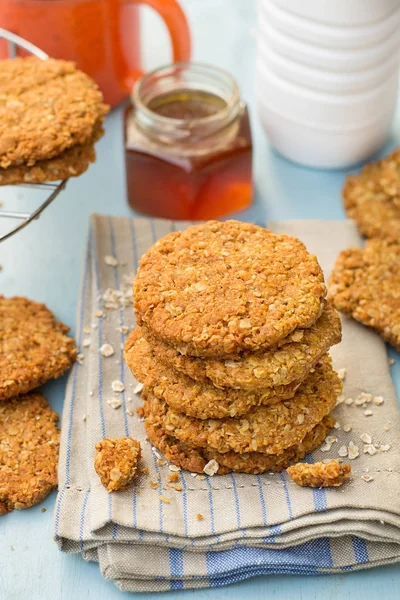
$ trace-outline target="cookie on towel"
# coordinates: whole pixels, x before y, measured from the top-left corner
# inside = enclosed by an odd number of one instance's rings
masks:
[[[315,370],[300,387],[293,398],[270,406],[255,407],[242,417],[200,420],[189,417],[172,409],[166,404],[165,421],[165,430],[173,432],[174,436],[184,442],[197,447],[207,447],[222,453],[232,450],[239,453],[255,451],[270,454],[280,454],[290,446],[299,444],[308,432],[316,426],[334,407],[342,388],[342,382],[332,368],[330,357],[326,356],[317,366]],[[150,411],[156,410],[157,403],[165,403],[144,388],[143,396],[148,402]]]
[[[141,457],[141,445],[137,440],[127,437],[115,439],[113,438],[106,438],[98,442],[95,447],[96,451],[94,462],[95,469],[100,478],[101,482],[108,492],[122,490],[126,490],[132,482],[137,473],[138,463]]]
[[[169,346],[153,336],[149,336],[147,331],[143,328],[157,359],[174,369],[185,374],[198,381],[211,380],[215,386],[223,388],[228,387],[251,390],[262,390],[268,387],[288,386],[304,380],[315,365],[331,346],[341,341],[341,324],[337,311],[328,303],[323,311],[321,316],[312,327],[303,330],[297,329],[286,339],[286,343],[273,350],[267,350],[245,355],[237,360],[228,360],[207,358],[203,359],[180,354],[173,346]]]
[[[400,243],[391,242],[379,239],[367,240],[365,248],[350,248],[340,253],[330,279],[330,295],[337,309],[365,325],[374,329],[388,342],[400,351]]]
[[[349,477],[351,472],[351,468],[350,464],[341,464],[336,460],[332,460],[327,463],[319,462],[310,464],[306,463],[298,463],[288,468],[287,472],[290,478],[298,485],[304,487],[340,487]]]
[[[398,166],[400,155],[400,150],[396,150],[391,155],[380,161],[366,165],[358,175],[352,175],[348,176],[342,193],[346,212],[349,217],[355,220],[362,234],[368,238],[378,237],[396,241],[400,239],[400,201],[398,193]]]
[[[215,474],[224,474],[233,471],[255,474],[266,472],[279,472],[286,468],[291,462],[296,462],[317,448],[323,441],[334,424],[334,418],[328,415],[309,432],[298,445],[287,448],[280,455],[264,454],[257,452],[250,452],[241,454],[231,451],[221,454],[209,448],[200,448],[181,441],[174,437],[173,432],[165,430],[165,404],[157,403],[150,408],[149,404],[145,401],[145,425],[147,434],[151,443],[164,454],[167,459],[178,466],[192,472],[203,473],[209,461],[215,461],[217,465],[213,462],[210,466],[216,469]]]
[[[322,271],[315,256],[308,253],[303,243],[296,238],[285,235],[277,235],[259,226],[236,221],[210,221],[205,224],[192,226],[182,232],[171,233],[155,243],[141,258],[134,288],[136,314],[139,325],[145,324],[152,334],[184,354],[229,358],[247,350],[253,352],[274,346],[298,328],[310,328],[322,312],[326,291]]]
[[[137,380],[153,391],[156,396],[163,399],[174,409],[193,417],[201,419],[230,417],[239,416],[246,413],[254,406],[272,404],[293,397],[301,382],[292,383],[287,386],[271,387],[253,391],[228,388],[221,389],[214,386],[210,380],[198,382],[185,375],[166,366],[156,358],[151,346],[141,334],[141,329],[137,327],[127,340],[125,348],[125,360]]]
[[[8,399],[25,393],[37,387],[50,379],[59,377],[70,367],[75,360],[77,352],[74,340],[66,335],[70,328],[54,320],[54,316],[46,306],[23,297],[16,297],[6,298],[0,295],[0,401]]]
[[[51,408],[41,393],[32,392],[23,396],[16,397],[5,403],[0,403],[0,515],[16,509],[28,508],[42,501],[51,491],[57,487],[57,470],[60,432],[56,425],[58,416]]]

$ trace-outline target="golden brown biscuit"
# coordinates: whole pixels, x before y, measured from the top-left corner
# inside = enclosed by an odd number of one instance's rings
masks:
[[[254,451],[269,454],[280,454],[290,446],[299,444],[308,432],[316,426],[334,407],[343,386],[338,376],[332,369],[330,358],[326,357],[319,363],[314,372],[301,386],[293,398],[270,406],[255,407],[242,417],[200,420],[189,417],[172,409],[167,404],[165,410],[165,430],[184,442],[197,447],[208,447],[221,453],[232,450],[239,453]],[[165,403],[144,387],[143,396],[147,401],[151,412],[156,411],[158,403]]]
[[[145,324],[152,334],[173,346],[181,353],[198,356],[233,357],[246,350],[255,351],[274,346],[297,328],[309,328],[320,316],[326,291],[322,272],[316,259],[297,238],[276,234],[255,225],[233,221],[220,222],[210,221],[205,224],[193,226],[182,232],[172,233],[155,243],[141,259],[134,288],[136,313],[139,325]]]
[[[88,169],[89,165],[96,161],[96,153],[94,148],[94,144],[104,133],[104,129],[98,124],[89,143],[85,145],[76,145],[66,150],[56,157],[46,160],[37,161],[33,166],[29,167],[25,165],[8,167],[7,169],[0,168],[0,185],[7,185],[19,183],[37,183],[61,180],[71,177],[79,176]]]
[[[336,460],[332,460],[327,463],[318,462],[313,464],[303,463],[299,463],[287,468],[287,472],[291,479],[298,485],[304,487],[340,487],[349,478],[351,471],[351,466],[348,464],[341,464]]]
[[[368,240],[364,249],[350,248],[340,253],[330,279],[330,295],[337,309],[379,332],[383,339],[392,344],[396,349],[400,351],[400,244],[378,239]]]
[[[166,366],[157,359],[150,345],[141,334],[141,329],[137,328],[128,338],[125,348],[125,360],[137,380],[153,391],[156,396],[163,399],[173,408],[190,416],[201,419],[230,417],[239,416],[249,411],[254,406],[272,404],[293,397],[301,382],[291,384],[287,386],[271,387],[256,391],[240,390],[230,388],[220,389],[215,387],[209,379],[199,383],[183,374],[173,370]]]
[[[192,472],[203,473],[207,463],[213,460],[218,463],[217,474],[221,475],[233,471],[255,474],[266,472],[279,472],[286,468],[291,462],[300,460],[319,446],[335,423],[333,417],[327,416],[309,432],[297,446],[289,447],[279,455],[265,454],[257,452],[250,452],[242,454],[232,451],[221,454],[208,448],[197,448],[179,440],[165,430],[165,404],[157,404],[151,412],[149,405],[145,401],[145,426],[148,437],[152,444],[162,452],[168,460],[179,466]]]
[[[182,355],[174,348],[149,335],[144,327],[143,330],[151,343],[152,349],[157,359],[174,369],[185,374],[198,381],[211,380],[215,386],[223,388],[228,387],[251,390],[262,390],[268,387],[287,386],[304,380],[315,365],[331,346],[340,342],[341,338],[341,324],[337,311],[328,303],[321,316],[313,326],[308,329],[295,331],[277,348],[244,355],[238,360],[204,359]]]
[[[94,462],[95,469],[100,478],[103,485],[109,492],[127,489],[137,474],[138,464],[141,457],[141,446],[139,442],[132,438],[123,437],[118,439],[106,438],[98,442],[95,447],[96,451]]]
[[[14,398],[6,403],[0,403],[0,515],[16,509],[28,508],[42,501],[57,485],[57,470],[59,446],[59,431],[56,425],[59,416],[54,412],[40,393],[33,392],[24,396]]]
[[[352,175],[347,177],[343,192],[344,206],[348,216],[355,220],[362,234],[369,238],[374,237],[384,238],[396,241],[400,239],[400,205],[398,193],[397,173],[400,151],[398,150],[388,157],[380,161],[366,165],[358,175]]]
[[[59,377],[68,369],[75,360],[77,351],[74,340],[66,335],[70,328],[54,320],[54,316],[46,306],[22,297],[6,298],[0,295],[0,401],[8,399],[31,390],[50,379]]]
[[[51,59],[43,61],[33,57],[0,60],[0,167],[5,168],[25,164],[32,167],[36,161],[50,159],[76,144],[87,144],[92,136],[95,124],[101,120],[110,108],[103,103],[103,97],[95,82],[82,72],[77,70],[73,62]]]

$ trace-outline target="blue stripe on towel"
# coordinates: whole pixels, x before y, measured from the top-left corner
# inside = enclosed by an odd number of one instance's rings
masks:
[[[208,499],[209,503],[210,517],[211,532],[214,536],[215,534],[215,517],[214,510],[213,497],[212,488],[209,476],[206,476],[206,481],[205,479],[208,489]],[[217,542],[221,541],[220,540],[220,536],[218,535],[216,539]]]
[[[282,550],[259,548],[254,548],[243,546],[227,550],[215,552],[211,551],[207,552],[206,557],[207,574],[210,580],[210,586],[221,585],[221,581],[234,582],[236,577],[252,574],[265,574],[293,573],[318,574],[320,568],[328,568],[331,564],[329,538],[319,538],[295,547]]]
[[[125,362],[123,356],[123,349],[125,341],[125,336],[121,331],[120,338],[120,379],[125,386]],[[124,389],[120,394],[122,404],[125,434],[128,438],[130,434],[129,429],[128,416],[126,410],[126,394]],[[111,246],[111,254],[118,259],[116,250],[115,237],[112,217],[108,217]],[[118,265],[113,267],[115,287],[116,289],[120,289],[120,284],[118,270]],[[125,326],[123,308],[119,308],[119,322],[121,327]]]
[[[293,518],[293,514],[290,496],[285,476],[282,472],[279,475],[282,482],[286,500],[287,503],[288,513],[289,518],[291,519]]]
[[[135,263],[135,275],[136,273],[138,264],[138,260],[136,238],[136,234],[133,220],[130,220],[130,232],[131,234],[133,251]],[[164,530],[163,519],[163,503],[161,500],[159,503],[159,530],[162,534]],[[159,467],[156,455],[152,451],[153,462],[155,470],[157,475],[157,479],[161,482],[161,476]],[[152,243],[155,243],[157,239],[156,234],[155,225],[153,219],[149,219],[151,229],[152,233]],[[162,486],[161,483],[158,487],[158,493],[160,497],[162,494]],[[166,535],[165,539],[168,543],[169,537],[170,536]]]
[[[103,383],[102,360],[102,356],[99,350],[98,355],[98,368],[99,372],[98,377],[98,396],[100,420],[101,425],[102,437],[106,438],[106,427],[103,406]],[[91,241],[92,245],[92,259],[93,263],[96,287],[96,296],[98,297],[100,293],[100,280],[98,262],[93,243],[93,237]],[[102,319],[98,318],[98,344],[100,349],[102,345]],[[99,309],[101,308],[101,304],[97,300]]]
[[[182,550],[175,549],[169,548],[169,554],[170,576],[171,576],[170,589],[173,590],[183,589],[184,585],[182,580],[177,578],[183,576],[183,554]]]
[[[320,488],[312,488],[313,500],[315,509],[319,512],[327,510],[327,506],[326,493],[324,489]],[[304,457],[304,459],[300,462],[306,462],[312,464],[315,462],[312,454],[310,453]]]
[[[84,550],[84,533],[85,517],[86,511],[89,495],[89,490],[85,493],[84,497],[81,511],[80,522],[79,534],[80,544],[80,549],[82,553]]]
[[[363,539],[358,537],[352,536],[352,541],[353,549],[355,557],[357,564],[369,562],[369,558],[366,541]]]
[[[68,418],[67,442],[66,457],[66,478],[65,485],[70,485],[70,472],[71,450],[71,446],[73,422],[73,416],[76,394],[76,383],[78,368],[81,366],[76,362],[73,367],[73,376],[71,394],[70,408]],[[84,302],[87,286],[87,278],[89,266],[90,254],[90,241],[89,241],[86,253],[80,301],[80,310],[78,331],[76,332],[79,348],[81,347],[83,334]],[[90,231],[89,238],[91,238],[92,234]]]
[[[260,475],[256,475],[256,477],[258,485],[259,494],[261,506],[264,526],[268,525],[267,524],[266,504],[265,501],[262,485],[262,481]]]

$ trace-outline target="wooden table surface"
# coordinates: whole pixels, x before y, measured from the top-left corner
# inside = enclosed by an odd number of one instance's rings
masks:
[[[94,212],[118,215],[131,215],[125,200],[125,181],[122,147],[121,110],[115,110],[107,120],[107,133],[98,146],[98,160],[83,177],[68,182],[68,189],[45,211],[40,220],[0,246],[0,292],[9,295],[24,295],[47,303],[60,319],[74,328],[75,305],[89,215]],[[194,59],[219,65],[232,73],[238,80],[243,96],[250,106],[255,144],[254,169],[256,198],[252,208],[239,216],[245,220],[264,219],[319,218],[335,219],[344,217],[340,196],[345,172],[319,171],[297,167],[272,152],[260,126],[254,101],[255,41],[255,2],[251,0],[182,0],[193,30]],[[102,579],[97,565],[84,562],[80,556],[60,554],[52,538],[52,516],[55,494],[51,494],[40,506],[24,511],[16,511],[0,519],[0,600],[110,600],[121,598],[121,594],[113,584]],[[373,600],[383,596],[386,600],[397,599],[400,586],[400,565],[354,573],[331,576],[276,576],[262,577],[223,588],[192,592],[179,592],[179,597],[213,600],[231,599],[318,600]],[[146,11],[142,36],[146,66],[155,66],[170,61],[166,32],[158,19]],[[34,200],[26,193],[0,189],[0,199],[9,210],[33,205]],[[61,412],[65,379],[44,386],[46,394],[54,408]],[[385,150],[399,144],[400,114],[397,114],[393,136]],[[399,396],[400,384],[400,360],[396,361],[393,372]],[[154,593],[153,598],[176,598],[177,592],[168,595]],[[10,224],[0,220],[0,231]],[[138,594],[138,600],[150,596]],[[400,358],[391,350],[391,356]]]

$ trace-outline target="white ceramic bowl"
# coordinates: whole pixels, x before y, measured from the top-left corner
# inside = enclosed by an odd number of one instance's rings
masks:
[[[258,17],[258,26],[257,39],[259,44],[262,39],[272,50],[296,62],[329,71],[350,72],[371,68],[379,65],[386,61],[395,53],[399,53],[400,37],[397,30],[378,44],[353,50],[342,50],[317,47],[313,44],[298,40],[291,36],[276,29],[270,24],[261,11]]]
[[[374,89],[382,84],[394,74],[399,68],[400,58],[398,54],[394,53],[382,64],[371,68],[349,73],[347,72],[328,71],[324,69],[310,66],[296,62],[274,51],[268,44],[268,40],[260,39],[258,45],[259,61],[263,63],[268,69],[279,77],[289,82],[313,90],[337,94],[351,94]]]
[[[390,130],[393,113],[387,114],[384,121],[383,120],[355,129],[345,127],[334,130],[327,130],[293,120],[272,110],[263,100],[259,100],[259,112],[261,120],[270,142],[277,151],[290,160],[299,164],[319,168],[338,169],[352,166],[367,159],[379,150],[387,140]]]
[[[397,1],[397,9],[381,21],[360,25],[333,26],[329,24],[315,22],[303,14],[298,15],[284,9],[275,0],[259,0],[259,13],[263,15],[270,25],[279,31],[301,41],[332,49],[355,49],[378,44],[392,35],[399,28],[400,20],[400,3]],[[303,0],[299,0],[302,7],[306,6]]]
[[[316,22],[342,26],[347,26],[367,24],[376,22],[386,18],[395,12],[399,5],[398,0],[274,0],[275,4],[283,9]]]
[[[396,102],[397,94],[399,73],[397,68],[391,77],[372,90],[364,91],[347,95],[315,91],[287,81],[268,68],[259,55],[257,59],[257,97],[266,99],[269,107],[283,115],[294,115],[299,122],[313,123],[316,127],[328,127],[364,126],[376,120],[379,114],[383,120],[391,113]]]

